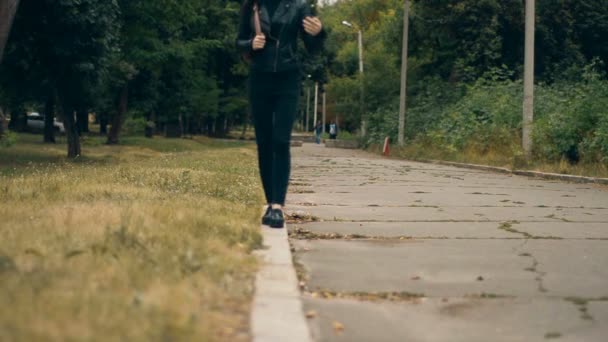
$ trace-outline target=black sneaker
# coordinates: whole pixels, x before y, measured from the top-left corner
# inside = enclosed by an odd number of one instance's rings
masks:
[[[273,209],[272,208],[271,213],[270,227],[273,228],[279,229],[284,228],[285,221],[284,216],[282,209]]]
[[[262,218],[262,225],[270,226],[272,219],[272,209],[270,205],[269,205],[265,213]]]

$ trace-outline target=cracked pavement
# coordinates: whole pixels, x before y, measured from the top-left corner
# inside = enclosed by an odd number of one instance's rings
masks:
[[[293,169],[287,213],[319,220],[300,220],[289,225],[292,246],[301,281],[303,302],[313,336],[318,341],[605,341],[608,336],[608,187],[590,184],[574,184],[437,165],[387,159],[357,150],[328,149],[314,144],[306,144],[293,150]]]

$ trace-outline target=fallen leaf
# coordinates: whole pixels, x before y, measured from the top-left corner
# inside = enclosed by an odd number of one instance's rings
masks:
[[[415,276],[410,279],[412,280],[419,280],[422,278],[419,276]]]
[[[340,333],[344,331],[344,325],[341,323],[337,321],[334,321],[333,324],[334,331],[337,333]]]
[[[477,279],[477,281],[482,281],[485,279],[481,276],[480,275]]]
[[[311,310],[306,313],[306,318],[311,319],[316,317],[317,316],[317,312],[313,310]]]

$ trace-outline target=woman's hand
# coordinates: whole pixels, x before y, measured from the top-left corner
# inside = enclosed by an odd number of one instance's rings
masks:
[[[252,48],[254,51],[263,49],[265,47],[266,41],[265,36],[262,34],[258,35],[256,35],[252,43]]]
[[[306,33],[310,34],[308,35],[316,36],[321,32],[323,27],[321,21],[316,17],[306,17],[303,21],[303,25]]]

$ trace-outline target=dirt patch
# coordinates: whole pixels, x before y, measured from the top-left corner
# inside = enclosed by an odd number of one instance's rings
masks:
[[[368,240],[413,240],[413,238],[409,236],[388,237],[382,236],[370,236],[359,234],[351,234],[329,233],[318,233],[299,227],[289,230],[289,237],[294,239],[301,240]]]
[[[361,301],[376,302],[384,301],[395,302],[407,302],[420,303],[421,299],[425,297],[425,294],[405,292],[340,292],[321,290],[320,290],[307,293],[313,298],[330,299],[349,299]]]
[[[290,212],[285,214],[285,216],[287,223],[292,224],[299,224],[313,222],[320,222],[321,220],[320,218],[313,215],[312,214],[300,211],[295,211],[297,212]]]
[[[482,302],[475,300],[470,300],[472,301],[463,302],[448,304],[442,307],[439,312],[443,315],[454,316],[460,316],[465,314],[480,306]]]

